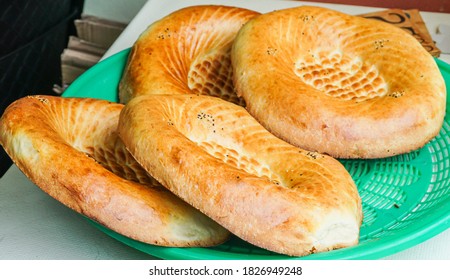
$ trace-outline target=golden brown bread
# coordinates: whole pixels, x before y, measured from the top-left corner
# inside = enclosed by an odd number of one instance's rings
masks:
[[[274,136],[265,129],[242,107],[215,97],[183,94],[166,95],[144,95],[131,99],[120,114],[118,134],[130,152],[149,173],[171,191],[241,238],[255,245],[283,254],[299,256],[357,244],[362,217],[361,202],[356,187],[349,174],[339,162],[331,157],[297,148]]]
[[[0,143],[19,168],[37,185],[44,191],[62,203],[76,211],[126,236],[143,242],[165,246],[210,246],[222,243],[229,237],[229,232],[219,225],[175,196],[160,185],[141,168],[127,151],[117,135],[118,118],[123,105],[92,99],[65,98],[46,96],[32,96],[20,99],[9,106],[0,120]]]
[[[271,12],[251,19],[238,33],[232,51],[235,85],[238,95],[245,99],[249,112],[274,134],[296,146],[342,158],[374,158],[391,156],[420,148],[437,134],[441,128],[445,112],[446,92],[444,81],[435,62],[429,53],[410,35],[397,27],[381,22],[348,15],[323,8],[305,6]]]
[[[242,99],[238,98],[235,93],[232,82],[232,71],[230,57],[231,46],[236,34],[243,24],[258,13],[242,8],[223,6],[206,5],[188,7],[176,11],[149,26],[133,45],[119,88],[120,101],[125,104],[133,97],[145,94],[152,94],[191,93],[217,96],[229,101],[239,104],[244,104]]]

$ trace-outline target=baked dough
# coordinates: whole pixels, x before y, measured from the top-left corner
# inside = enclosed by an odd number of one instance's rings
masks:
[[[231,46],[236,34],[243,24],[259,13],[245,9],[235,7],[208,5],[201,5],[180,9],[152,24],[145,30],[134,44],[131,50],[125,70],[119,86],[119,98],[121,103],[127,103],[130,98],[144,94],[168,94],[181,92],[216,96],[241,105],[245,104],[242,99],[236,96],[232,82],[232,71],[230,57]]]
[[[127,151],[117,135],[118,118],[123,105],[92,99],[65,98],[48,96],[32,96],[20,99],[9,106],[0,120],[0,143],[19,168],[41,189],[68,207],[121,234],[140,241],[161,246],[210,246],[219,244],[227,240],[229,232],[207,217],[165,189],[145,172]]]
[[[296,146],[341,158],[382,158],[408,152],[423,146],[439,132],[444,118],[446,102],[445,83],[433,58],[411,35],[394,26],[381,22],[349,15],[319,7],[302,6],[268,13],[253,18],[239,31],[232,49],[234,80],[237,94],[245,99],[248,111],[272,133]]]
[[[279,253],[295,256],[299,256],[353,245],[358,243],[362,214],[360,197],[352,178],[342,164],[331,157],[297,148],[276,137],[265,129],[242,107],[215,97],[186,94],[144,95],[131,99],[121,113],[119,123],[119,136],[135,159],[157,180],[175,194],[207,215],[239,237],[257,246]]]

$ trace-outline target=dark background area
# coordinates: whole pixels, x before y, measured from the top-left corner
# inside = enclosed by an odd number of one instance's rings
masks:
[[[26,95],[37,94],[45,94],[54,95],[53,85],[61,83],[61,69],[60,56],[67,44],[69,35],[74,34],[75,30],[73,23],[74,19],[79,18],[81,14],[84,0],[0,0],[0,115],[2,115],[7,106],[15,100]],[[12,163],[10,159],[2,148],[0,148],[0,178]]]

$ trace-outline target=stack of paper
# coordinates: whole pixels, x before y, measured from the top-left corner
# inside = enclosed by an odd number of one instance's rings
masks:
[[[70,36],[67,47],[61,55],[62,85],[58,85],[54,87],[55,92],[61,94],[74,80],[99,61],[106,51],[112,44],[125,28],[127,24],[122,23],[87,15],[83,15],[81,18],[74,21],[77,33],[77,36]]]

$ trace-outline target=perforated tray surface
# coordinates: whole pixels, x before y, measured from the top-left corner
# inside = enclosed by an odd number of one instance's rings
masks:
[[[440,134],[423,148],[410,153],[384,159],[370,160],[341,160],[356,182],[363,204],[364,219],[361,229],[360,243],[356,246],[307,256],[301,259],[372,259],[386,256],[413,246],[449,228],[450,221],[450,117],[447,113]],[[172,248],[149,245],[122,236],[102,226],[92,222],[97,227],[105,233],[130,246],[159,258],[174,259],[294,259],[287,256],[277,254],[255,247],[234,236],[226,243],[212,248]],[[90,69],[72,84],[63,94],[67,97],[92,97],[117,102],[117,88],[129,50],[125,50],[103,61]],[[435,59],[446,82],[447,89],[450,88],[450,65],[440,60]],[[447,98],[447,109],[450,102]]]

